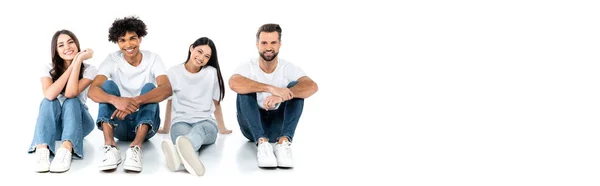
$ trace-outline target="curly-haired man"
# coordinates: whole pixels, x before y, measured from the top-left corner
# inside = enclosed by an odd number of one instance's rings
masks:
[[[142,154],[141,147],[143,142],[154,136],[160,126],[159,103],[172,95],[172,89],[166,73],[164,64],[159,56],[153,52],[139,49],[142,38],[147,35],[147,29],[145,23],[136,17],[126,17],[115,20],[109,30],[109,41],[118,44],[120,50],[109,54],[99,67],[98,72],[90,87],[88,95],[91,99],[99,104],[99,112],[96,123],[99,130],[103,131],[104,136],[103,159],[99,166],[99,170],[114,170],[121,162],[121,156],[114,138],[124,141],[132,141],[127,151],[123,166],[125,170],[140,172],[142,168]]]

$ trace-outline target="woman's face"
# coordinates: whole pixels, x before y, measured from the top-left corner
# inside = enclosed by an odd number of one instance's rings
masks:
[[[61,58],[66,61],[72,61],[76,54],[79,52],[75,42],[69,35],[65,34],[60,34],[57,39],[57,44],[56,42],[57,47],[56,51]]]
[[[201,45],[194,47],[195,48],[190,47],[190,51],[191,53],[190,58],[188,62],[197,67],[201,67],[206,65],[211,57],[212,50],[211,49],[208,45]]]

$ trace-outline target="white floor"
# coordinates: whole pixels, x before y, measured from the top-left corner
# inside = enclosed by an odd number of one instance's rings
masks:
[[[346,143],[332,139],[358,132],[357,129],[348,129],[344,131],[337,131],[341,123],[333,123],[319,107],[318,95],[314,100],[305,104],[305,110],[298,126],[292,147],[295,166],[293,169],[263,169],[256,166],[256,147],[241,134],[235,116],[234,108],[226,108],[225,122],[228,128],[233,130],[233,134],[219,135],[215,144],[204,146],[199,152],[199,157],[206,167],[206,174],[201,177],[189,174],[184,170],[177,172],[172,172],[167,168],[161,146],[161,141],[168,138],[167,134],[158,134],[143,144],[143,171],[139,173],[125,172],[121,164],[116,171],[110,172],[99,171],[97,167],[102,158],[101,148],[103,144],[102,132],[96,129],[84,139],[84,148],[85,158],[81,160],[73,160],[71,169],[64,173],[37,173],[32,170],[33,161],[33,154],[27,154],[26,150],[30,142],[36,115],[32,114],[27,120],[27,124],[19,125],[19,130],[28,131],[21,135],[9,135],[20,139],[8,145],[10,149],[18,149],[15,152],[3,155],[10,166],[10,170],[3,170],[1,175],[18,175],[8,179],[35,178],[29,181],[37,182],[56,181],[75,179],[81,181],[99,182],[114,181],[121,183],[135,183],[139,181],[147,183],[162,182],[166,183],[175,182],[202,181],[202,183],[218,183],[224,181],[245,183],[251,180],[259,181],[265,179],[298,180],[304,182],[312,180],[307,178],[315,178],[324,177],[331,181],[335,181],[334,176],[349,176],[343,172],[355,172],[338,163],[345,159],[349,159],[349,155],[340,155],[355,151]],[[130,142],[117,141],[123,157]],[[88,104],[93,118],[96,118],[97,108],[96,104],[88,100]],[[233,106],[232,100],[227,100],[223,104]],[[161,114],[164,114],[164,105],[161,104]],[[31,112],[37,113],[37,110]]]
[[[310,172],[318,168],[316,161],[310,161],[311,157],[315,155],[315,151],[309,150],[315,144],[311,144],[310,140],[298,140],[293,145],[294,156],[296,167],[292,169],[283,169],[279,168],[271,169],[263,169],[256,166],[256,149],[255,145],[247,140],[240,132],[238,127],[232,125],[229,127],[235,131],[231,134],[225,135],[219,135],[215,144],[204,146],[199,152],[199,157],[206,167],[206,172],[204,176],[200,177],[189,174],[184,170],[177,172],[171,172],[166,166],[164,156],[160,147],[162,140],[169,137],[165,134],[158,134],[143,144],[143,171],[139,173],[127,172],[124,171],[121,164],[116,171],[110,172],[98,171],[97,166],[102,158],[102,154],[101,149],[103,141],[103,137],[101,131],[95,129],[84,141],[84,148],[85,158],[82,160],[74,160],[70,170],[64,173],[35,173],[28,165],[33,165],[33,155],[19,154],[19,162],[26,162],[21,166],[16,167],[19,176],[24,175],[27,177],[34,176],[35,180],[82,178],[92,181],[101,181],[105,179],[115,180],[148,179],[166,178],[158,180],[166,181],[172,178],[179,181],[194,180],[220,180],[226,178],[241,177],[254,177],[271,176],[283,178]],[[118,141],[118,145],[121,150],[122,157],[130,142]]]

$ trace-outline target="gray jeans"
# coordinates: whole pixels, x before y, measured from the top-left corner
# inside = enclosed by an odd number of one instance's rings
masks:
[[[177,143],[176,142],[177,137],[182,136],[186,137],[191,141],[193,145],[195,150],[198,151],[202,145],[206,145],[215,143],[217,136],[218,130],[217,125],[215,120],[211,118],[208,118],[195,123],[179,122],[172,124],[170,134],[173,143]]]

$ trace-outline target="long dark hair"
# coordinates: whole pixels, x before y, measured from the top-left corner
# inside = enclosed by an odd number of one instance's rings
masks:
[[[220,95],[219,102],[222,101],[225,95],[224,83],[222,77],[221,72],[218,61],[217,52],[216,46],[212,40],[206,37],[202,37],[198,39],[191,45],[190,44],[191,48],[194,48],[201,45],[208,45],[211,49],[211,56],[207,64],[209,66],[216,68],[217,73],[220,92]],[[188,62],[190,58],[191,54],[191,52],[188,48],[188,56],[184,64]]]
[[[65,34],[71,37],[71,38],[75,43],[79,52],[81,51],[79,42],[75,34],[68,30],[59,30],[53,35],[51,43],[51,50],[52,68],[49,72],[52,78],[53,82],[57,81],[61,75],[65,72],[68,67],[66,66],[65,65],[64,59],[61,58],[57,51],[57,42],[58,38],[61,34]],[[79,79],[82,79],[84,70],[84,66],[83,63],[80,67]],[[66,89],[66,85],[61,92],[62,94]]]

